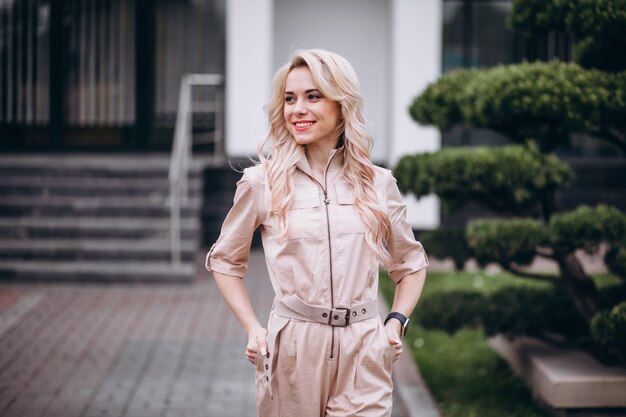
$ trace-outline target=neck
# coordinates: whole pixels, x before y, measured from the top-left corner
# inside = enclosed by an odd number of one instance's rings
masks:
[[[324,171],[326,166],[328,162],[329,155],[332,150],[337,147],[327,143],[314,143],[306,146],[306,157],[310,167],[314,172],[321,173]]]

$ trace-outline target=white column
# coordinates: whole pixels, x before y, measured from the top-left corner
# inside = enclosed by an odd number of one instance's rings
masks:
[[[256,154],[258,145],[267,129],[267,120],[263,107],[269,101],[271,90],[273,48],[273,0],[228,0],[226,12],[226,89],[225,136],[226,152],[229,157],[240,157]]]
[[[431,152],[440,148],[441,142],[439,133],[435,128],[419,126],[409,115],[408,110],[410,103],[428,84],[439,77],[441,70],[442,48],[442,0],[391,0],[391,46],[392,50],[390,86],[391,90],[389,166],[394,166],[402,155],[423,152]],[[409,220],[415,229],[433,229],[439,225],[440,217],[439,200],[433,196],[428,196],[416,201],[412,195],[407,198]]]

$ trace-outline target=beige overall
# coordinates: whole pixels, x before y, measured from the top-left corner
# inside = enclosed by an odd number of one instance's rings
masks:
[[[265,184],[262,166],[247,168],[238,184],[233,206],[226,218],[219,238],[207,255],[206,269],[242,278],[246,271],[253,231],[260,225],[267,265],[276,300],[268,324],[269,357],[257,359],[257,408],[259,417],[390,416],[392,400],[391,368],[394,358],[394,347],[389,344],[380,317],[375,310],[378,285],[379,261],[366,242],[367,228],[354,207],[354,193],[341,174],[343,148],[330,153],[323,184],[315,181],[305,156],[297,164],[293,202],[288,214],[288,239],[278,239],[279,228],[277,216],[269,210],[269,192]],[[396,284],[406,275],[427,267],[428,261],[421,244],[415,241],[411,228],[406,219],[406,208],[391,172],[375,166],[375,186],[379,203],[388,213],[392,226],[390,247],[394,265],[387,271]],[[307,308],[306,314],[323,315],[328,311],[330,325],[303,317],[284,308],[280,300],[289,300]],[[354,322],[346,323],[346,317],[354,317]]]

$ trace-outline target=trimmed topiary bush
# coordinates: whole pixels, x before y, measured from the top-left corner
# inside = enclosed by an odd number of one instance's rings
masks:
[[[615,246],[609,249],[609,250],[605,256],[605,262],[610,272],[623,279],[626,279],[626,244],[623,243],[619,246]]]
[[[463,270],[465,262],[473,257],[472,253],[469,248],[465,237],[465,233],[464,229],[440,229],[425,233],[420,236],[420,241],[428,250],[429,256],[441,259],[452,258],[457,270]]]
[[[537,247],[541,246],[546,242],[547,234],[544,226],[540,221],[533,219],[483,219],[470,222],[467,227],[467,237],[469,246],[476,256],[479,263],[483,265],[494,262],[508,266],[513,262],[519,265],[527,265],[533,260],[537,253]]]
[[[494,130],[510,138],[516,145],[494,148],[444,148],[430,155],[415,155],[402,158],[395,171],[402,192],[412,192],[418,197],[437,193],[445,210],[454,210],[469,202],[478,202],[497,212],[501,218],[471,221],[466,228],[467,244],[482,264],[494,262],[518,276],[547,281],[556,285],[553,296],[531,293],[501,293],[484,300],[491,310],[482,317],[487,332],[538,333],[560,325],[565,333],[589,335],[591,322],[598,313],[626,298],[622,287],[611,288],[609,293],[600,292],[575,255],[577,250],[595,251],[602,243],[608,246],[607,263],[611,271],[623,275],[626,270],[626,222],[624,213],[608,206],[582,207],[562,214],[557,206],[556,191],[568,184],[571,174],[568,168],[551,153],[556,147],[571,140],[574,133],[583,133],[608,142],[626,155],[626,54],[620,52],[626,50],[626,0],[515,0],[512,21],[514,26],[530,34],[567,31],[575,35],[581,64],[560,62],[526,63],[452,72],[430,85],[413,102],[409,113],[422,125],[433,125],[444,131],[460,125]],[[559,265],[556,276],[534,273],[524,268],[536,255],[549,259]],[[457,320],[447,314],[440,324],[449,329],[457,325]],[[477,307],[473,297],[469,307],[471,320]],[[559,312],[567,312],[562,318],[548,319]],[[616,346],[619,341],[603,342],[605,346]],[[576,321],[566,318],[576,311]],[[615,337],[615,333],[606,332],[608,339]],[[463,296],[455,295],[459,303]]]
[[[477,292],[459,291],[452,291],[448,292],[441,292],[432,294],[420,302],[419,314],[417,316],[417,321],[426,328],[433,329],[440,329],[449,333],[453,333],[462,328],[467,326],[472,327],[478,327],[482,322],[484,314],[484,309],[486,305],[486,297],[482,294]]]
[[[589,325],[580,317],[564,292],[558,287],[548,291],[538,289],[519,287],[521,288],[505,288],[490,295],[483,311],[482,322],[486,334],[491,336],[499,333],[513,335],[527,335],[539,337],[545,337],[546,333],[558,334],[563,336],[580,337],[589,334]]]
[[[626,301],[615,306],[609,311],[604,311],[597,314],[592,321],[591,326],[591,332],[594,339],[616,358],[626,364]]]
[[[524,143],[530,138],[536,139],[543,151],[550,151],[568,139],[571,133],[591,133],[620,147],[622,151],[626,151],[626,140],[623,135],[626,112],[624,104],[624,73],[612,74],[595,70],[587,70],[576,64],[555,62],[546,63],[526,63],[500,66],[483,70],[463,70],[447,74],[431,85],[413,101],[410,111],[414,119],[422,124],[432,124],[444,132],[459,123],[497,131],[520,143]]]
[[[551,245],[556,250],[563,252],[571,252],[580,247],[590,253],[596,252],[600,244],[604,242],[612,245],[620,243],[626,236],[626,216],[620,211],[612,207],[604,205],[594,207],[582,206],[570,212],[555,214],[551,219],[549,224]]]
[[[437,194],[446,210],[453,210],[463,206],[469,200],[477,201],[496,211],[513,214],[520,214],[530,209],[538,210],[540,202],[546,199],[557,189],[566,185],[571,177],[571,172],[567,165],[553,155],[542,155],[535,146],[526,147],[514,145],[497,148],[480,147],[468,148],[445,148],[435,153],[403,157],[399,162],[394,172],[401,191],[414,193],[418,198],[433,193]]]

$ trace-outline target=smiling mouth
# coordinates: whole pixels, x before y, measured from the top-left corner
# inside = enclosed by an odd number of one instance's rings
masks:
[[[295,126],[296,130],[305,130],[307,129],[315,123],[314,121],[308,121],[304,122],[296,122],[292,124]]]

